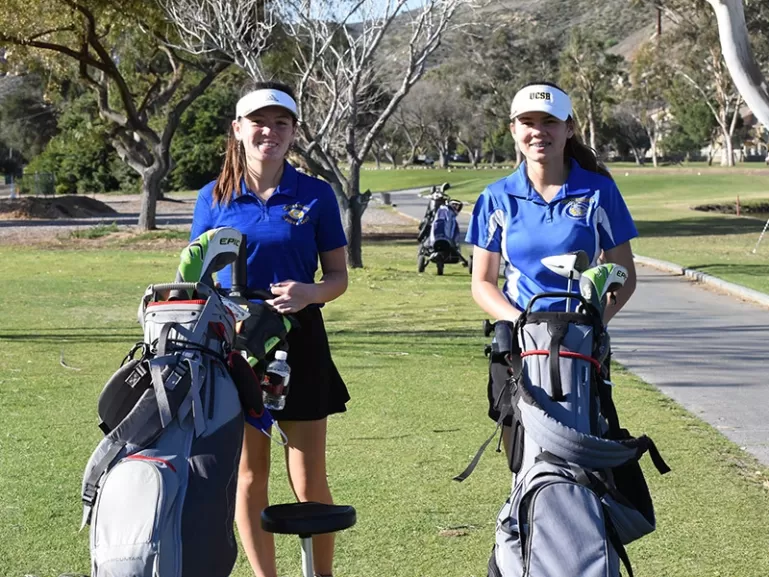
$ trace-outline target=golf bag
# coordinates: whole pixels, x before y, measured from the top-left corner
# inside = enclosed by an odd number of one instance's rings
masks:
[[[460,250],[461,242],[459,226],[457,220],[457,216],[462,209],[461,201],[450,198],[444,191],[449,186],[446,182],[439,191],[435,186],[430,196],[430,201],[419,227],[418,241],[420,245],[418,252],[418,272],[423,272],[428,262],[435,262],[439,276],[443,273],[444,265],[460,263],[468,267],[468,262],[462,255]]]
[[[647,450],[660,474],[669,470],[649,437],[634,438],[621,428],[603,366],[609,348],[600,312],[584,297],[571,293],[545,293],[535,296],[515,323],[498,322],[494,324],[495,337],[490,354],[503,358],[510,374],[496,404],[501,422],[510,414],[512,418],[508,462],[515,479],[512,493],[498,515],[495,546],[489,564],[489,577],[568,577],[619,577],[621,560],[632,577],[632,568],[623,546],[655,530],[655,518],[651,498],[638,461]],[[568,297],[580,300],[579,312],[532,312],[532,306],[538,298]],[[467,478],[468,470],[456,479]]]
[[[104,437],[90,458],[83,477],[82,496],[84,505],[83,526],[90,523],[91,577],[227,577],[235,564],[237,549],[233,528],[237,475],[243,437],[244,409],[251,423],[269,415],[263,408],[258,370],[269,351],[289,331],[278,314],[264,304],[239,303],[218,294],[211,286],[198,282],[180,282],[149,286],[141,300],[138,317],[145,334],[142,342],[136,344],[102,391],[97,407]],[[236,259],[240,234],[227,228],[210,231],[184,249],[178,278],[204,278],[213,286],[209,270],[223,267]],[[261,355],[251,364],[234,348],[239,343]],[[254,329],[253,334],[236,337],[236,322]],[[247,310],[262,313],[249,318]]]

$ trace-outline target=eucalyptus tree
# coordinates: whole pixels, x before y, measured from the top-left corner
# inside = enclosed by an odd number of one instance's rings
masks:
[[[206,56],[194,57],[177,49],[174,44],[174,29],[165,21],[156,5],[140,0],[124,0],[119,3],[108,0],[4,0],[0,5],[0,44],[7,47],[5,58],[9,66],[22,66],[34,63],[50,72],[51,77],[68,79],[92,91],[98,105],[98,114],[107,126],[109,140],[121,159],[141,177],[142,204],[138,228],[145,230],[155,228],[156,203],[161,191],[161,183],[171,168],[170,147],[181,115],[228,65],[227,61]]]

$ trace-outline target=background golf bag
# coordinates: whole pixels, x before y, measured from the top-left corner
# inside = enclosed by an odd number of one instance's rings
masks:
[[[259,356],[252,365],[259,367],[268,351],[289,332],[280,315],[263,304],[237,303],[218,294],[210,285],[194,282],[180,282],[163,285],[149,285],[139,306],[139,318],[145,338],[134,347],[103,390],[97,405],[104,437],[89,460],[83,479],[84,525],[90,523],[91,577],[228,577],[235,563],[237,551],[233,528],[237,474],[244,428],[244,409],[256,420],[269,414],[263,410],[259,376],[240,353],[234,352],[236,319],[244,319],[246,308],[257,314],[244,321],[255,329],[253,335],[241,335],[241,345],[251,347]],[[241,236],[235,229],[215,229],[185,249],[177,278],[191,275],[213,284],[209,272],[235,261]]]
[[[632,577],[632,568],[623,546],[655,530],[655,518],[651,498],[638,461],[647,450],[661,474],[669,470],[648,436],[634,438],[620,427],[609,384],[604,379],[602,364],[609,348],[600,313],[582,296],[571,293],[545,293],[535,296],[515,323],[496,322],[493,354],[503,355],[510,375],[497,402],[501,423],[506,416],[513,415],[508,460],[515,479],[512,493],[498,515],[495,546],[489,564],[489,576],[498,577],[596,577],[619,576],[621,560]],[[579,312],[530,312],[537,298],[568,297],[581,301]]]
[[[418,251],[418,272],[424,272],[428,262],[435,262],[438,276],[443,274],[445,264],[454,264],[462,262],[463,266],[468,266],[466,259],[461,255],[460,248],[461,239],[457,216],[462,209],[461,201],[451,199],[444,191],[449,188],[448,183],[444,183],[440,189],[433,187],[425,214],[419,226],[419,232],[417,240],[420,244]]]

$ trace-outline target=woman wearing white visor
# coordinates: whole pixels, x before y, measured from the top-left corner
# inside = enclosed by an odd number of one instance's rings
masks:
[[[335,195],[328,183],[299,172],[285,160],[297,133],[298,111],[291,87],[275,82],[256,83],[237,103],[220,176],[200,191],[194,212],[191,239],[215,227],[230,226],[247,235],[247,288],[271,291],[276,297],[267,301],[280,313],[290,313],[298,319],[300,327],[288,333],[288,363],[292,372],[284,409],[271,411],[287,437],[285,456],[291,488],[299,501],[332,502],[326,471],[327,416],[345,411],[349,393],[333,361],[321,312],[323,304],[343,295],[347,287],[346,240]],[[268,484],[271,456],[271,441],[250,424],[245,429],[238,481],[236,521],[243,546],[256,577],[277,577],[273,535],[261,529],[260,513],[268,504]],[[313,536],[315,573],[324,577],[332,574],[334,534]],[[218,276],[223,288],[229,288],[231,275],[228,267]]]
[[[596,265],[601,254],[604,261],[619,264],[628,270],[628,278],[623,288],[616,293],[616,301],[606,307],[605,324],[628,302],[636,286],[636,275],[629,241],[638,235],[632,218],[612,177],[598,162],[593,151],[580,142],[576,135],[570,97],[553,83],[540,82],[524,86],[514,97],[511,108],[511,132],[525,159],[514,173],[486,188],[476,202],[466,238],[473,246],[472,296],[481,308],[495,319],[514,321],[525,308],[533,295],[543,292],[561,292],[566,290],[566,279],[548,270],[541,262],[541,258],[582,250],[588,254],[592,265]],[[492,367],[489,382],[489,416],[495,421],[500,417],[493,403],[506,377],[505,367]],[[543,300],[534,301],[538,310],[564,310],[564,300]],[[501,290],[497,282],[501,258],[505,261],[505,284]]]

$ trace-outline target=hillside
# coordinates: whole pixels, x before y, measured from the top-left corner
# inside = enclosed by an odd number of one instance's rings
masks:
[[[490,0],[487,6],[473,11],[466,9],[458,11],[453,24],[479,22],[487,30],[497,27],[510,26],[520,30],[520,37],[526,37],[534,29],[557,48],[567,40],[569,30],[578,27],[588,27],[610,42],[613,51],[627,58],[654,33],[656,22],[656,11],[644,2],[633,0]],[[439,65],[452,58],[456,58],[456,37],[454,33],[448,35],[431,60],[431,66]],[[387,42],[390,55],[394,47],[407,39],[407,32],[404,28],[403,34],[397,34]],[[410,16],[404,14],[404,20]]]

